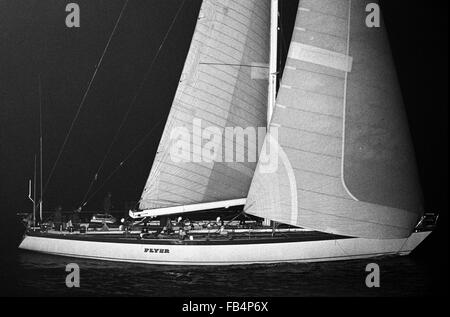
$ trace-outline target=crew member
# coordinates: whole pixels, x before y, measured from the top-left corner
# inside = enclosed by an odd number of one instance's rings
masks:
[[[186,233],[184,229],[180,229],[179,232],[179,239],[181,240],[185,240],[186,236]]]
[[[60,205],[56,207],[53,217],[53,222],[55,230],[61,231],[62,227],[62,215],[61,210],[62,212],[62,208]]]
[[[228,235],[228,231],[226,229],[225,231],[225,226],[222,225],[220,229],[220,235]]]
[[[80,217],[81,207],[80,207],[73,211],[71,218],[72,226],[73,224],[74,229],[78,229],[80,225],[81,222]]]
[[[166,229],[168,234],[172,233],[173,229],[172,228],[172,223],[170,218],[167,218]]]
[[[103,221],[101,231],[109,231],[109,227],[107,225],[105,221]]]

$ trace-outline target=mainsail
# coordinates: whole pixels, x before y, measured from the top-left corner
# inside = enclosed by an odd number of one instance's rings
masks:
[[[278,150],[278,168],[271,172],[264,171],[260,162],[254,176],[245,208],[247,213],[285,223],[331,233],[368,238],[388,239],[409,236],[422,213],[421,193],[415,166],[414,156],[400,91],[385,29],[381,21],[381,27],[370,27],[366,25],[367,5],[376,1],[352,0],[300,0],[293,36],[270,127],[271,131],[277,129],[278,137],[267,137],[265,146],[271,150]]]
[[[226,127],[266,127],[267,89],[268,85],[267,76],[263,75],[269,61],[270,0],[204,0],[202,4],[188,55],[176,94],[151,171],[140,202],[140,210],[151,209],[246,198],[257,162],[207,162],[196,156],[192,146],[188,154],[193,160],[189,162],[176,162],[171,155],[171,147],[175,140],[171,140],[171,134],[176,128],[185,127],[189,132],[193,130],[193,119],[201,121],[203,128],[213,126],[223,132]],[[202,146],[193,140],[193,146]],[[247,149],[248,144],[240,148]]]

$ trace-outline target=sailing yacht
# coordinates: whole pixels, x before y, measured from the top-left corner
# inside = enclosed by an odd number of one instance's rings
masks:
[[[131,219],[166,219],[217,210],[241,208],[243,213],[263,219],[265,224],[256,228],[227,228],[227,235],[213,235],[214,229],[197,228],[184,232],[183,239],[124,231],[116,233],[62,232],[28,229],[20,245],[22,249],[57,255],[104,260],[167,265],[234,265],[264,263],[329,261],[367,258],[385,255],[408,255],[432,232],[435,218],[425,215],[405,113],[385,28],[382,22],[377,26],[367,24],[367,5],[377,3],[373,0],[300,0],[292,38],[283,72],[277,64],[278,0],[203,0],[187,58],[151,171],[141,197],[138,210],[129,212]],[[258,144],[258,160],[201,160],[195,146],[184,148],[191,160],[173,160],[174,130],[180,128],[192,132],[195,120],[224,134],[227,127],[253,128],[267,127],[262,144]],[[250,139],[238,151],[245,151],[256,146]],[[283,224],[285,229],[277,229],[273,224]]]

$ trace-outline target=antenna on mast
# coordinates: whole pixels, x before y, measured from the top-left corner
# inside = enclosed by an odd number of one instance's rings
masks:
[[[36,168],[36,156],[35,154],[34,161],[34,170],[33,187],[32,185],[32,181],[30,178],[29,183],[29,191],[28,196],[29,200],[33,203],[33,225],[35,228],[36,224],[36,202],[35,204],[36,198],[36,173],[37,175]]]
[[[43,145],[42,124],[42,96],[41,77],[39,73],[39,119],[40,141],[40,156],[39,160],[40,164],[40,191],[39,206],[39,210],[40,220],[42,223],[43,196]]]

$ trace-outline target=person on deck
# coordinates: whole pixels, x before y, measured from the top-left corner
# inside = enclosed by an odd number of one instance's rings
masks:
[[[168,218],[167,221],[166,225],[166,229],[168,234],[172,233],[173,229],[172,228],[172,223],[170,218]]]
[[[105,221],[103,221],[101,229],[101,231],[109,231],[109,228]]]
[[[186,236],[186,233],[184,229],[180,229],[179,232],[179,239],[181,240],[185,240]]]
[[[33,225],[34,224],[33,219],[33,214],[29,214],[24,218],[22,219],[24,220],[22,220],[24,224],[25,224],[27,228],[31,228]]]
[[[80,208],[74,210],[71,217],[71,221],[74,228],[74,229],[78,229],[80,227],[81,219],[80,220],[81,207],[78,207]]]
[[[62,228],[62,215],[61,210],[62,212],[62,208],[61,206],[57,206],[53,215],[53,222],[55,230],[56,230],[60,231]]]
[[[228,231],[226,230],[224,225],[222,225],[220,229],[219,234],[223,236],[226,235],[228,235]]]
[[[121,231],[125,231],[125,220],[123,217],[120,222],[119,229]]]
[[[73,224],[71,219],[70,218],[66,224],[66,228],[69,232],[73,232],[74,229]]]

